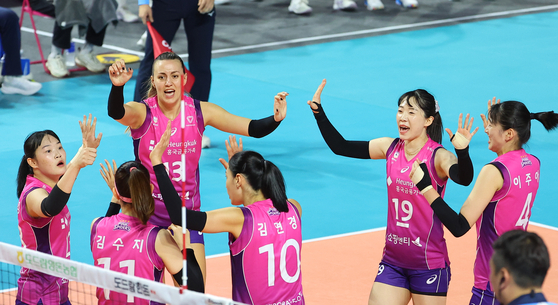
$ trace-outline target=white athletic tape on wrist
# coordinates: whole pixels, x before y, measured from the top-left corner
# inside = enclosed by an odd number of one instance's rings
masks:
[[[454,134],[452,141],[451,141],[455,148],[456,149],[464,149],[468,146],[469,142],[469,141],[466,137],[461,134],[457,132],[457,133]]]
[[[428,186],[424,188],[424,189],[420,191],[423,196],[428,190],[433,189],[433,186],[432,185],[428,185]]]

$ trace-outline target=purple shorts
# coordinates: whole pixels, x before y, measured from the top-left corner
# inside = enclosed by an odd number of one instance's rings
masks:
[[[198,231],[190,230],[190,243],[204,244],[204,237],[202,232]]]
[[[397,287],[408,289],[411,293],[415,294],[439,296],[447,296],[451,275],[450,268],[447,264],[445,268],[426,270],[418,270],[402,268],[392,265],[382,261],[379,266],[378,273],[374,282],[378,282]]]
[[[478,288],[474,287],[472,289],[472,296],[470,301],[470,305],[501,305],[495,297],[494,294],[491,290],[482,290]]]

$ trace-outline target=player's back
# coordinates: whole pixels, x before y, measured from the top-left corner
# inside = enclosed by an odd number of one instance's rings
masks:
[[[91,248],[96,266],[107,269],[160,282],[162,277],[162,273],[164,268],[164,263],[155,250],[155,242],[160,228],[149,224],[143,225],[139,219],[121,213],[111,217],[99,218],[94,224],[91,232]],[[141,304],[153,304],[148,301],[123,294],[98,288],[97,295],[100,304],[124,303]]]
[[[233,300],[251,304],[304,304],[304,298],[302,293],[301,264],[301,245],[302,241],[300,217],[296,208],[288,202],[289,212],[280,212],[274,208],[270,199],[252,204],[243,208],[245,219],[242,231],[238,239],[230,242],[231,254],[231,265],[233,277]]]

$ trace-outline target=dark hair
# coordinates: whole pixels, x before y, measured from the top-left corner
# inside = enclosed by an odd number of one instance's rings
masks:
[[[442,144],[443,127],[442,120],[436,106],[437,103],[435,99],[430,93],[423,89],[418,89],[404,93],[399,99],[398,104],[399,107],[403,101],[407,101],[410,107],[416,107],[412,104],[415,100],[418,107],[424,111],[425,118],[433,117],[434,119],[431,125],[427,127],[426,133],[432,140],[438,143]]]
[[[173,52],[164,52],[159,55],[154,61],[152,67],[152,74],[153,76],[155,64],[159,61],[164,60],[178,60],[182,67],[184,75],[186,72],[184,63],[181,57],[177,54]],[[154,88],[150,79],[149,79],[143,84],[144,88],[148,88],[147,93],[145,98],[156,96],[157,93],[155,87]]]
[[[115,186],[119,195],[123,197],[131,199],[131,203],[123,202],[123,204],[130,204],[136,215],[144,225],[154,213],[155,208],[150,185],[150,176],[148,170],[140,162],[134,161],[128,161],[120,166],[115,173]]]
[[[289,209],[287,204],[287,200],[285,184],[283,176],[280,170],[271,162],[264,159],[259,153],[252,151],[241,151],[232,156],[229,162],[229,168],[233,176],[240,174],[244,176],[252,188],[256,191],[261,190],[265,198],[271,198],[274,206],[279,212],[287,212]]]
[[[531,120],[535,119],[541,122],[548,131],[555,129],[558,125],[558,114],[556,114],[552,111],[548,112],[530,113],[526,106],[522,102],[514,101],[506,101],[491,106],[488,115],[491,122],[502,125],[503,130],[513,129],[517,132],[520,146],[520,147],[529,141],[531,134],[530,130],[531,126]]]
[[[24,153],[19,168],[16,181],[17,183],[17,188],[16,192],[19,199],[20,197],[26,182],[27,176],[33,174],[33,169],[29,165],[27,161],[28,158],[35,158],[36,154],[36,150],[40,147],[43,139],[48,135],[53,137],[60,141],[59,137],[51,130],[45,130],[41,131],[34,132],[27,136],[24,142],[24,147],[23,145]]]
[[[492,259],[495,269],[494,271],[497,272],[505,267],[512,275],[516,284],[522,288],[541,287],[550,266],[549,254],[546,246],[541,238],[536,233],[528,232],[521,230],[514,230],[503,233],[494,243],[493,246],[494,251]]]

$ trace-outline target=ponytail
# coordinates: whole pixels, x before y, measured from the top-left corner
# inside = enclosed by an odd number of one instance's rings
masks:
[[[27,176],[33,174],[33,170],[32,169],[29,165],[27,161],[27,156],[23,155],[19,168],[16,181],[17,183],[17,198],[19,199],[24,188],[26,183]]]
[[[150,178],[149,173],[145,167],[140,163],[136,161],[130,161],[121,165],[115,173],[115,185],[117,192],[124,204],[130,204],[132,209],[135,213],[137,218],[145,225],[149,219],[154,213],[154,200],[152,196],[150,184]]]
[[[281,212],[288,212],[289,210],[287,202],[286,189],[283,175],[277,166],[271,162],[264,159],[259,153],[252,151],[241,151],[232,156],[229,162],[229,168],[234,177],[238,174],[242,174],[246,179],[252,188],[256,191],[261,190],[264,197],[271,200],[275,208]]]
[[[501,125],[503,130],[514,129],[517,133],[520,148],[523,144],[527,143],[531,135],[531,120],[535,119],[542,123],[546,130],[549,131],[555,129],[558,125],[558,115],[552,111],[548,112],[530,113],[526,106],[522,102],[516,101],[506,101],[501,103],[492,105],[488,114],[491,122]]]
[[[51,130],[44,130],[31,133],[25,140],[23,148],[24,150],[24,154],[20,163],[16,180],[17,184],[16,194],[19,199],[25,186],[27,177],[29,175],[34,175],[33,170],[26,160],[29,158],[35,158],[36,154],[36,150],[41,146],[42,141],[45,136],[49,135],[60,141],[59,137]]]
[[[549,131],[557,128],[558,126],[558,114],[554,113],[554,111],[550,111],[548,112],[530,113],[531,120],[532,119],[533,119],[537,120],[542,123],[546,130]]]
[[[287,198],[286,193],[285,185],[283,176],[279,169],[272,162],[265,160],[262,161],[263,167],[263,172],[261,189],[264,196],[271,199],[275,208],[281,212],[288,212]]]

